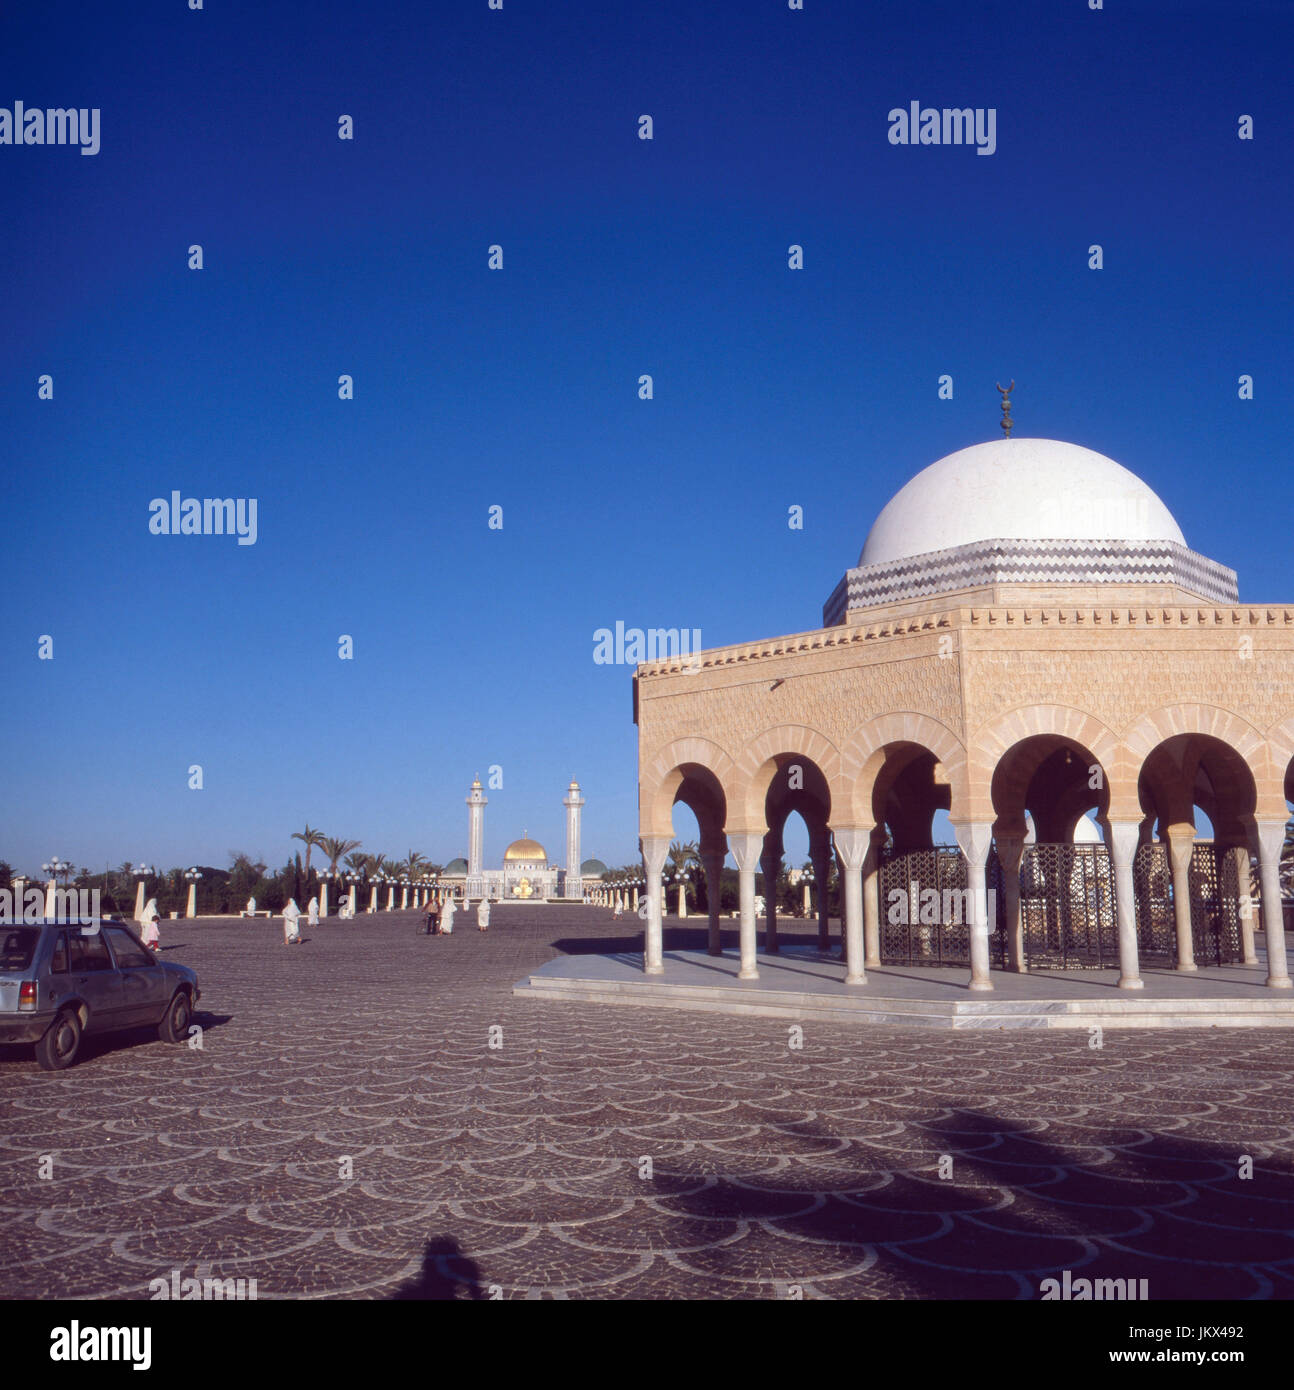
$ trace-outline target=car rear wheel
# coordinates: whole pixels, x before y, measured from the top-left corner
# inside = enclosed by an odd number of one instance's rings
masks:
[[[80,1019],[76,1013],[69,1010],[58,1015],[49,1028],[36,1045],[36,1057],[41,1068],[45,1070],[62,1070],[72,1065],[78,1055],[82,1038]]]
[[[191,1002],[188,993],[180,989],[173,998],[165,1015],[158,1028],[159,1037],[162,1041],[174,1044],[186,1041],[192,1016]]]

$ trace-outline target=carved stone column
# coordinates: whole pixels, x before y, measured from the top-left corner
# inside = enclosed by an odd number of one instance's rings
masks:
[[[844,891],[844,937],[846,966],[845,983],[849,985],[862,985],[866,983],[864,956],[862,909],[862,871],[870,846],[873,826],[858,827],[832,827],[837,855],[841,862]]]
[[[669,837],[640,837],[646,879],[647,911],[644,946],[644,972],[650,975],[664,974],[663,957],[663,894],[661,876],[668,853],[670,842]],[[619,892],[615,901],[620,902]]]
[[[1279,880],[1279,861],[1285,833],[1285,822],[1281,820],[1258,820],[1256,824],[1260,851],[1260,878],[1262,890],[1262,915],[1268,968],[1267,985],[1273,988],[1289,989],[1292,983],[1288,971],[1281,890]]]
[[[992,825],[988,822],[971,822],[954,825],[958,845],[967,861],[971,905],[970,940],[971,971],[969,987],[973,991],[990,991],[994,988],[991,980],[988,938],[988,909],[986,873],[989,852],[992,844]]]
[[[1010,968],[1017,973],[1028,973],[1024,944],[1024,926],[1021,908],[1020,873],[1026,838],[1025,832],[999,832],[995,837],[998,856],[1002,868],[1008,957]]]
[[[1182,823],[1168,826],[1166,830],[1171,871],[1176,934],[1177,956],[1176,969],[1180,971],[1194,971],[1198,968],[1194,960],[1190,892],[1190,862],[1196,832],[1194,826]]]
[[[729,847],[738,868],[740,889],[740,966],[737,979],[749,980],[758,979],[757,960],[757,929],[754,900],[756,867],[762,850],[764,837],[762,833],[729,833]]]
[[[1136,926],[1136,905],[1133,872],[1133,863],[1140,842],[1142,821],[1109,821],[1109,849],[1115,876],[1115,896],[1120,966],[1119,988],[1133,990],[1144,989],[1144,981],[1140,978]]]

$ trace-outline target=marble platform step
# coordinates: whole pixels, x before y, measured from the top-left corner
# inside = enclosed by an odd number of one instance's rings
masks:
[[[886,996],[875,994],[750,988],[743,983],[689,984],[643,979],[578,978],[569,973],[555,974],[536,973],[513,986],[516,997],[628,1006],[661,1007],[738,1015],[873,1025],[882,1024],[948,1029],[1112,1028],[1294,1027],[1294,998],[1287,990],[1243,998],[1147,998],[1133,991],[1108,998],[1052,998],[1008,999],[980,996],[954,1000]]]

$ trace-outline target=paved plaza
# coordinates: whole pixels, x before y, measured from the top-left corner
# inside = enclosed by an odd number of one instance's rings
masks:
[[[1294,1034],[1271,1030],[1107,1031],[1098,1050],[1085,1032],[973,1032],[807,1022],[798,1048],[793,1021],[516,998],[513,984],[558,955],[634,950],[637,922],[596,908],[498,906],[483,937],[467,913],[451,938],[420,937],[413,912],[303,928],[305,945],[284,949],[278,922],[163,923],[164,950],[200,972],[202,1048],[174,1048],[134,1035],[97,1044],[66,1074],[40,1073],[27,1049],[0,1049],[0,1292],[7,1297],[144,1297],[159,1276],[256,1278],[258,1297],[418,1298],[1033,1298],[1050,1274],[1147,1280],[1150,1298],[1289,1298],[1294,1286]],[[666,950],[703,946],[699,929],[666,925]]]

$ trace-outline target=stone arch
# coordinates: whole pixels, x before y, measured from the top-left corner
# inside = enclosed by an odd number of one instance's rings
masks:
[[[1004,810],[1014,829],[1023,830],[1023,824],[1015,826],[1015,807],[1022,807],[1028,788],[1044,761],[1063,749],[1090,756],[1100,767],[1105,786],[1097,801],[1104,806],[1136,797],[1136,773],[1113,730],[1091,713],[1076,707],[1051,704],[1025,704],[1004,712],[979,728],[971,741],[971,781],[978,809],[976,818],[1001,820]]]
[[[889,713],[870,720],[855,731],[842,750],[840,763],[842,780],[847,788],[847,797],[838,798],[836,815],[840,823],[866,826],[874,823],[873,792],[888,758],[887,749],[897,745],[913,745],[932,753],[943,767],[951,785],[954,804],[959,804],[965,795],[966,757],[964,744],[948,727],[926,714],[909,711]]]
[[[720,828],[725,822],[737,782],[736,767],[732,759],[718,744],[699,736],[689,736],[675,740],[658,751],[641,773],[640,835],[671,837],[673,833],[672,809],[681,792],[699,820],[717,814]]]
[[[842,792],[839,751],[825,735],[809,726],[787,724],[773,727],[752,738],[744,747],[736,762],[736,794],[729,797],[730,830],[764,830],[765,802],[772,779],[778,770],[797,757],[804,759],[819,771],[825,782],[828,801],[827,814],[841,802]]]
[[[1256,815],[1277,818],[1285,816],[1284,791],[1284,769],[1274,766],[1268,741],[1258,729],[1242,716],[1223,707],[1197,703],[1183,703],[1163,707],[1142,716],[1126,729],[1122,740],[1140,774],[1148,759],[1165,744],[1181,736],[1199,736],[1225,745],[1243,761],[1254,781],[1257,798]]]
[[[1266,737],[1271,772],[1274,779],[1280,780],[1285,801],[1294,801],[1294,714],[1272,726]]]

